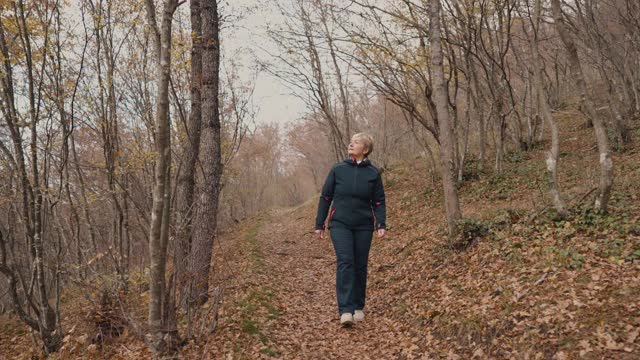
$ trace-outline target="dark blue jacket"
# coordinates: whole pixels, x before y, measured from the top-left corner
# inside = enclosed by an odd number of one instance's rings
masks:
[[[330,207],[329,220],[329,227],[344,227],[355,230],[365,230],[384,229],[386,220],[385,196],[381,173],[367,158],[358,164],[354,158],[349,158],[334,165],[328,175],[321,192],[315,224],[315,229],[325,229],[325,221]]]

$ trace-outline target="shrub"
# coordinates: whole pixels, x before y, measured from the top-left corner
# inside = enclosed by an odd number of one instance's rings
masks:
[[[490,227],[488,224],[480,220],[470,218],[466,218],[459,221],[456,225],[456,233],[449,239],[449,246],[453,249],[459,251],[465,250],[474,244],[480,239],[488,234]]]

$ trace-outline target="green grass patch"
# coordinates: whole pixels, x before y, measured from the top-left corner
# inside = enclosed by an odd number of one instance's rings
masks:
[[[466,249],[470,246],[477,240],[487,235],[490,228],[488,224],[484,221],[471,218],[463,218],[457,222],[456,227],[457,233],[453,236],[449,236],[447,246],[454,250],[461,251]]]
[[[559,267],[564,268],[568,270],[576,270],[581,269],[584,265],[586,261],[586,256],[582,254],[576,249],[573,247],[563,247],[551,246],[546,249],[547,253],[547,266],[552,267]]]
[[[236,301],[236,308],[242,313],[242,317],[239,321],[239,325],[242,332],[256,338],[265,346],[261,351],[264,354],[271,356],[276,356],[280,354],[270,346],[273,341],[268,335],[268,322],[281,316],[282,312],[275,303],[275,296],[274,290],[266,286],[257,285],[249,290],[244,297]],[[260,243],[257,236],[262,225],[262,221],[257,221],[252,227],[248,229],[244,236],[245,243],[248,247],[248,255],[250,264],[249,271],[249,276],[262,275],[267,271]]]
[[[282,314],[281,310],[273,303],[274,294],[270,289],[258,288],[251,291],[242,299],[235,303],[243,314],[240,324],[241,330],[245,333],[251,335],[256,335],[263,344],[267,344],[272,341],[263,331],[264,326],[268,321],[276,319]],[[263,317],[266,312],[266,321],[260,321]]]
[[[244,319],[242,322],[241,327],[242,331],[246,333],[254,335],[259,334],[261,333],[255,320],[251,319]]]
[[[479,197],[488,198],[494,200],[506,200],[511,198],[516,195],[516,190],[524,188],[531,190],[535,190],[545,186],[545,166],[543,161],[536,160],[532,160],[530,154],[525,152],[515,152],[505,159],[504,168],[501,173],[492,172],[488,169],[471,182],[463,182],[461,185],[463,192],[475,197]]]
[[[278,356],[279,354],[279,352],[275,350],[270,347],[265,347],[260,350],[261,353],[274,357]]]
[[[624,236],[640,234],[640,226],[630,214],[626,212],[611,212],[603,214],[594,211],[589,207],[584,207],[577,210],[572,220],[577,230],[585,234],[589,235],[597,233],[603,233],[614,232]]]
[[[582,239],[582,244],[588,247],[596,256],[607,259],[616,264],[620,265],[626,262],[633,262],[640,259],[640,241],[636,235],[639,226],[635,218],[629,212],[612,212],[604,214],[596,212],[587,207],[574,210],[569,218],[564,220],[555,219],[548,216],[542,217],[536,224],[536,231],[534,235],[543,238],[551,237],[555,239],[558,247],[554,249],[554,261],[559,262],[569,269],[579,269],[584,260],[577,250],[569,246],[576,237]]]
[[[409,308],[408,304],[402,300],[398,300],[400,301],[395,302],[392,308],[393,313],[398,317],[401,317],[406,314]]]
[[[252,271],[255,271],[257,273],[263,273],[265,266],[264,261],[264,257],[260,249],[260,246],[257,239],[257,235],[259,230],[262,225],[262,222],[256,222],[247,232],[244,237],[244,240],[248,243],[249,247],[249,256],[252,266]]]

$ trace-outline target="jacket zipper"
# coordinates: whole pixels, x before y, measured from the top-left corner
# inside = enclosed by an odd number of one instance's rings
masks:
[[[351,214],[352,212],[351,220],[352,225],[353,223],[354,211],[353,198],[356,191],[357,177],[358,164],[356,162],[355,164],[355,170],[354,177],[352,194],[351,199]]]

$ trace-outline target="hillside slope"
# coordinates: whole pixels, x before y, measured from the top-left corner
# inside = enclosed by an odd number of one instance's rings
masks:
[[[440,188],[432,189],[423,160],[394,165],[384,175],[387,194],[389,237],[374,239],[370,257],[367,320],[353,329],[340,329],[335,302],[335,258],[330,239],[317,239],[312,231],[317,202],[315,198],[296,208],[271,210],[247,220],[222,235],[215,249],[214,283],[224,295],[215,330],[206,340],[188,343],[181,352],[185,358],[250,359],[258,358],[343,359],[483,358],[548,359],[636,359],[640,357],[640,195],[640,149],[636,148],[614,155],[616,177],[610,215],[595,215],[588,211],[599,171],[591,130],[579,129],[569,115],[559,118],[563,133],[562,158],[559,164],[561,189],[573,208],[571,219],[557,222],[547,207],[544,173],[544,144],[533,152],[510,154],[504,176],[484,175],[461,186],[462,211],[485,236],[477,238],[466,251],[453,251],[446,245]],[[149,356],[141,342],[124,337],[92,355],[96,358],[107,355],[123,358]],[[6,331],[0,338],[0,355],[8,355]],[[68,356],[86,357],[89,352],[80,348]]]
[[[256,238],[265,263],[265,276],[257,284],[270,287],[271,303],[279,312],[271,319],[255,318],[261,324],[258,336],[233,325],[219,331],[232,336],[226,342],[215,336],[210,340],[217,345],[217,354],[232,353],[237,357],[280,355],[284,358],[379,358],[472,358],[552,358],[631,359],[640,357],[640,207],[637,184],[640,179],[640,155],[637,148],[615,155],[617,174],[610,215],[600,216],[589,212],[598,173],[597,156],[591,131],[575,125],[570,114],[560,118],[564,138],[560,168],[561,184],[565,197],[573,207],[572,218],[556,222],[547,207],[543,148],[532,152],[511,154],[503,176],[484,175],[478,180],[465,183],[461,190],[464,215],[478,219],[489,233],[463,252],[453,251],[446,247],[439,189],[430,189],[427,171],[419,160],[394,166],[384,175],[387,188],[389,237],[381,239],[375,238],[371,254],[367,312],[369,316],[366,324],[351,330],[339,329],[335,307],[334,288],[335,260],[329,239],[317,240],[311,232],[316,203],[315,199],[296,209],[282,210],[271,215]],[[230,312],[243,319],[241,307]],[[244,334],[231,341],[238,331]]]

